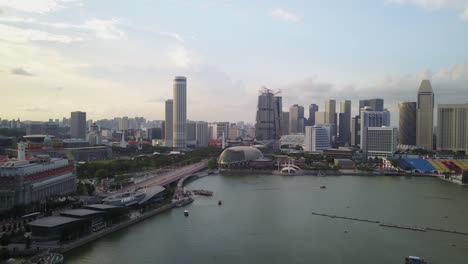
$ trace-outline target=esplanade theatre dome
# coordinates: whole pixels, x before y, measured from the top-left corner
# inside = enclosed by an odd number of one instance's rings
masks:
[[[238,165],[246,164],[250,161],[259,159],[264,157],[263,156],[262,152],[256,148],[252,147],[244,146],[237,146],[235,147],[231,147],[224,150],[220,156],[218,161],[219,165],[223,166]]]

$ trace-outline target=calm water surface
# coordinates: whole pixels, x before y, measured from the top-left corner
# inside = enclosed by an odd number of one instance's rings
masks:
[[[468,188],[430,178],[388,177],[332,177],[252,175],[234,176],[214,175],[202,178],[189,184],[188,188],[213,190],[215,197],[196,197],[195,202],[189,206],[172,210],[82,247],[66,255],[67,263],[99,264],[118,263],[280,263],[354,264],[370,263],[389,264],[402,263],[405,256],[414,255],[426,258],[430,263],[451,264],[468,264],[468,236],[454,235],[435,232],[419,232],[381,227],[376,224],[351,221],[311,215],[311,211],[377,220],[388,223],[415,225],[422,227],[439,227],[468,232]],[[191,215],[187,218],[183,216],[183,209],[188,209]],[[320,185],[326,185],[328,189],[319,189]],[[218,200],[224,201],[222,206],[217,205]]]

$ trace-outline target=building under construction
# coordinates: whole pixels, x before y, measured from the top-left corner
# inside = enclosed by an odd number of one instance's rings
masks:
[[[266,87],[262,87],[259,94],[258,101],[256,117],[255,134],[256,140],[262,141],[269,140],[277,140],[281,137],[282,117],[282,97],[277,95],[281,92],[274,92]]]

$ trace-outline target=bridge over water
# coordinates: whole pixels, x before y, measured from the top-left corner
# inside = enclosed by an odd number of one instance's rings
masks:
[[[158,171],[154,171],[154,173],[147,172],[145,179],[135,184],[130,185],[125,187],[120,191],[124,192],[131,191],[135,189],[140,188],[149,187],[158,185],[159,186],[164,186],[171,183],[178,181],[183,178],[197,172],[207,168],[208,160],[202,160],[202,161],[188,165],[183,166],[170,170]]]

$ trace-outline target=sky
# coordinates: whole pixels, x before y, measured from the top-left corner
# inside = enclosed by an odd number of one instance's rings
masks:
[[[307,105],[316,103],[322,110],[326,99],[352,100],[353,112],[357,113],[358,100],[378,97],[385,99],[385,106],[392,112],[392,124],[398,123],[398,101],[415,101],[417,89],[422,79],[431,79],[437,103],[468,103],[468,0],[292,0],[288,1],[264,0],[61,0],[0,0],[0,119],[45,120],[52,118],[69,117],[71,111],[86,111],[88,119],[98,119],[122,116],[141,116],[151,119],[164,119],[164,100],[172,98],[172,81],[174,76],[187,76],[188,90],[188,118],[192,120],[254,122],[258,91],[263,86],[282,92],[284,112],[293,104]]]

